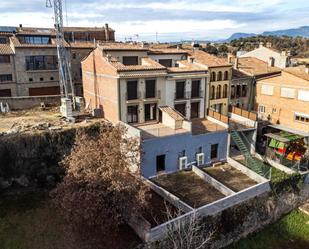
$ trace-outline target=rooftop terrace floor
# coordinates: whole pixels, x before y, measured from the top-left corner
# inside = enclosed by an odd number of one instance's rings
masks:
[[[211,121],[206,119],[194,119],[190,122],[192,122],[192,134],[194,135],[198,135],[213,132],[224,131],[228,130],[225,127]]]
[[[182,171],[170,174],[156,177],[152,179],[153,182],[162,187],[179,198],[186,203],[192,207],[197,208],[211,203],[225,197],[223,194],[206,182],[201,178],[191,171]]]
[[[204,173],[205,172],[226,186],[235,192],[238,192],[245,189],[253,186],[257,184],[258,183],[240,171],[230,165],[226,163],[221,165],[217,165],[213,167],[209,167],[203,168]]]

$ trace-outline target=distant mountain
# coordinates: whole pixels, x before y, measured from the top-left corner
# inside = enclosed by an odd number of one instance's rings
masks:
[[[261,34],[261,35],[268,36],[289,36],[294,37],[299,36],[308,37],[309,39],[309,26],[301,26],[303,27],[289,29],[273,31],[266,31]],[[229,42],[236,39],[245,38],[255,36],[259,35],[258,34],[250,33],[234,33],[232,36],[225,40],[223,41],[228,42]]]
[[[268,36],[272,35],[277,36],[290,36],[294,37],[298,36],[309,37],[309,26],[302,26],[302,27],[290,29],[274,31],[267,31],[262,33],[262,35]]]
[[[236,39],[245,38],[255,36],[258,34],[250,33],[235,33],[227,39],[225,41],[229,42]]]

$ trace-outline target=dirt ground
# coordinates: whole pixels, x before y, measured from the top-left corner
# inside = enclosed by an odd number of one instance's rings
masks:
[[[230,165],[226,164],[223,165],[219,165],[214,167],[208,167],[203,169],[205,172],[235,192],[238,192],[245,189],[255,185],[258,183],[253,180],[246,175],[241,172]]]
[[[77,125],[82,125],[83,122],[74,124],[66,122],[61,116],[58,108],[57,107],[44,110],[39,108],[22,111],[13,111],[9,113],[5,114],[0,114],[0,133],[6,133],[4,132],[12,133],[25,132],[29,132],[37,130],[56,129],[61,129],[70,128]]]
[[[207,183],[198,176],[192,171],[183,171],[158,177],[152,180],[157,184],[162,187],[166,189],[173,194],[192,207],[197,208],[208,204],[225,197],[225,196],[216,189]]]

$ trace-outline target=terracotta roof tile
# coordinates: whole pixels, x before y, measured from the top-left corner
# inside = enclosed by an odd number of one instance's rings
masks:
[[[207,69],[204,67],[198,65],[194,63],[191,63],[186,60],[180,60],[182,61],[178,61],[179,67],[171,67],[167,68],[168,72],[171,73],[188,72],[207,72]]]
[[[97,46],[93,43],[95,42],[71,42],[69,43],[70,47],[75,48],[87,48],[91,49],[96,47]]]
[[[207,65],[209,67],[214,67],[227,66],[231,66],[231,64],[229,64],[226,58],[222,58],[212,55],[200,50],[188,50],[190,56],[196,59],[195,60],[195,61],[201,64]]]
[[[309,73],[306,73],[305,68],[305,67],[303,64],[302,66],[294,67],[289,67],[283,70],[286,72],[303,79],[309,81]]]
[[[153,55],[170,54],[188,54],[188,52],[186,50],[174,48],[150,48],[149,52],[147,53]]]
[[[135,51],[147,51],[150,49],[140,44],[136,44],[124,43],[118,42],[120,43],[114,42],[116,43],[100,43],[100,45],[99,45],[103,50],[110,51],[114,50],[117,51],[121,50],[126,51],[124,50]]]
[[[275,67],[269,67],[267,63],[263,61],[253,57],[240,57],[242,58],[238,58],[238,70],[246,74],[253,76],[268,75],[266,74],[280,73],[281,71],[279,68]]]
[[[0,55],[13,55],[14,53],[9,44],[0,44]]]
[[[172,107],[168,106],[162,106],[158,108],[161,110],[161,111],[166,113],[175,120],[177,121],[181,121],[185,120],[184,116],[174,109]]]
[[[122,71],[140,71],[159,70],[166,70],[166,68],[160,64],[153,60],[149,58],[142,58],[142,64],[140,65],[125,65],[118,61],[114,58],[111,58],[111,62],[110,62],[119,72]]]

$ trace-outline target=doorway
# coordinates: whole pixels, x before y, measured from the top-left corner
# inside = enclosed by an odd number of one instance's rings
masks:
[[[165,171],[165,153],[164,155],[160,155],[156,157],[156,167],[157,173],[160,172]]]

